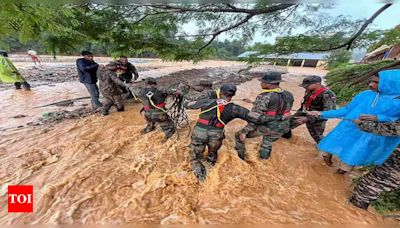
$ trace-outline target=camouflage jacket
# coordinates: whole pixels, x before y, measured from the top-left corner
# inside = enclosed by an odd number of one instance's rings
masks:
[[[277,112],[278,109],[280,105],[280,102],[284,101],[286,108],[282,111],[289,112],[292,108],[294,100],[293,96],[290,92],[283,90],[283,92],[282,93],[270,92],[266,92],[259,94],[253,104],[253,107],[251,111],[254,112],[258,113],[262,115],[267,115],[272,112]],[[243,132],[249,132],[254,131],[257,127],[254,123],[249,123],[243,130]],[[279,122],[278,118],[273,120],[275,120]]]
[[[101,67],[100,67],[97,73],[99,82],[99,88],[103,96],[114,96],[121,95],[122,93],[121,88],[120,90],[119,86],[126,87],[126,84],[117,76],[116,72],[107,69],[107,68],[103,66]]]
[[[315,98],[311,103],[308,109],[310,111],[321,111],[332,110],[336,109],[336,96],[331,90],[327,89],[327,90],[321,93],[317,96]],[[307,91],[305,95],[301,104],[301,107],[299,111],[303,111],[306,110],[306,105],[313,93],[314,92]]]
[[[379,135],[386,136],[400,136],[400,120],[399,120],[395,122],[382,122],[366,121],[362,121],[359,125],[360,129],[364,131]]]
[[[155,105],[159,108],[161,108],[165,109],[166,101],[168,96],[173,95],[176,91],[176,89],[166,89],[154,87],[129,87],[129,89],[135,97],[135,99],[137,99],[141,101],[143,105],[144,110],[147,111],[158,111],[160,110],[153,106],[153,104]],[[146,95],[151,95],[150,98]]]

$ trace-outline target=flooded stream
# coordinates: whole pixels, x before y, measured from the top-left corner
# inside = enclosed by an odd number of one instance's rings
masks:
[[[70,224],[74,223],[95,224],[124,224],[128,223],[145,224],[216,224],[231,223],[318,224],[376,224],[385,222],[381,216],[354,207],[346,202],[351,192],[349,176],[334,175],[334,168],[327,168],[319,157],[314,143],[304,126],[295,129],[291,140],[281,139],[274,143],[271,159],[264,161],[259,160],[257,152],[262,138],[248,139],[248,163],[239,159],[234,149],[234,133],[246,124],[240,120],[232,121],[226,129],[226,139],[220,151],[216,166],[208,171],[208,177],[204,183],[198,183],[189,166],[188,160],[189,128],[181,129],[179,138],[175,137],[165,143],[161,142],[163,135],[160,130],[141,136],[139,132],[144,126],[144,120],[139,113],[140,104],[127,106],[127,111],[119,113],[114,112],[106,117],[96,114],[83,119],[65,121],[49,129],[23,129],[19,132],[3,133],[0,142],[0,205],[7,205],[7,186],[13,184],[34,185],[34,213],[7,213],[7,206],[0,207],[0,224],[22,223],[27,224]],[[48,98],[43,93],[32,91],[29,96],[19,91],[2,91],[0,95],[10,109],[5,110],[2,103],[1,119],[41,103],[46,103]],[[56,96],[63,99],[63,93],[79,96],[85,95],[85,91],[76,83],[70,83],[67,93],[65,88],[50,87],[44,88],[49,97]],[[259,82],[254,79],[240,85],[237,98],[255,98],[260,91]],[[297,106],[304,92],[298,85],[300,78],[286,78],[288,82],[283,83],[283,88],[289,89],[295,96]],[[189,112],[192,127],[195,122],[198,111]],[[24,105],[13,106],[12,100],[26,99]],[[1,120],[1,128],[14,125]],[[336,122],[329,122],[328,130],[332,129]],[[249,104],[237,102],[249,108]],[[36,115],[32,110],[27,115]]]

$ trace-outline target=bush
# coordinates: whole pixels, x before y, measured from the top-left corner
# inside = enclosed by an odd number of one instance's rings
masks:
[[[330,89],[336,93],[339,105],[350,101],[355,95],[364,90],[368,89],[368,84],[367,80],[357,83],[353,84],[354,76],[360,75],[364,75],[373,70],[395,62],[391,60],[386,60],[368,64],[354,64],[342,67],[339,67],[329,72],[326,76],[326,81]]]

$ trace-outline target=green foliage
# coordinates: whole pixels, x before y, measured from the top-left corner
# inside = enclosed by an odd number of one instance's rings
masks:
[[[377,200],[372,203],[372,206],[380,213],[382,213],[392,211],[399,211],[400,209],[400,189],[398,190],[397,190],[390,192],[383,193]]]
[[[344,103],[350,101],[355,95],[364,90],[368,89],[368,85],[367,81],[365,81],[352,85],[352,80],[349,80],[357,75],[362,75],[367,73],[373,70],[387,65],[394,61],[386,60],[385,61],[381,61],[370,64],[356,64],[350,65],[343,67],[337,68],[331,71],[326,75],[325,79],[329,86],[329,88],[335,92],[339,103]]]
[[[55,54],[62,53],[75,53],[80,51],[84,48],[96,48],[100,51],[115,56],[122,54],[127,55],[136,55],[150,52],[166,60],[191,60],[198,61],[207,57],[216,57],[226,59],[232,59],[243,51],[244,44],[253,38],[256,31],[261,31],[265,36],[275,33],[284,34],[288,36],[279,40],[274,47],[264,45],[262,51],[273,51],[281,53],[304,51],[315,48],[327,48],[337,45],[354,33],[355,28],[359,28],[360,22],[343,16],[331,17],[318,13],[320,9],[329,9],[329,5],[288,4],[276,11],[253,15],[251,20],[241,23],[250,14],[242,13],[226,13],[217,10],[222,9],[233,9],[242,8],[246,10],[257,10],[278,5],[260,2],[256,4],[235,4],[228,6],[222,3],[208,4],[160,4],[156,5],[146,4],[130,4],[122,5],[94,4],[65,5],[55,4],[32,4],[0,3],[0,46],[5,47],[10,45],[4,39],[8,37],[17,37],[24,45],[36,40],[49,53]],[[203,48],[213,38],[213,34],[223,34],[238,38],[230,42],[214,42],[210,46]],[[198,29],[191,34],[185,34],[184,26],[191,23],[196,23]],[[291,37],[292,29],[302,27],[308,31],[303,34]],[[168,7],[182,7],[188,10],[168,10]],[[206,12],[193,12],[190,10],[201,11],[205,9],[212,9]]]
[[[378,36],[378,35],[374,38],[379,41],[377,41],[371,45],[368,49],[368,51],[372,51],[384,45],[388,45],[388,46],[400,43],[400,28],[395,28],[386,31],[380,34],[380,36]]]
[[[336,50],[338,51],[333,51],[326,60],[327,62],[326,69],[331,70],[339,67],[343,67],[347,65],[351,59],[351,52],[346,50]]]

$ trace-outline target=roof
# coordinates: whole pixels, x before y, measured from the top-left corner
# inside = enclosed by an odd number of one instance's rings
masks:
[[[314,60],[318,60],[325,59],[331,54],[328,52],[313,53],[309,52],[301,52],[297,53],[294,53],[286,55],[272,54],[262,55],[258,55],[257,58],[274,59],[278,58],[283,59],[299,59]],[[254,55],[258,53],[257,51],[247,51],[238,56],[239,58],[243,58],[251,56],[249,55]]]
[[[245,58],[250,56],[251,55],[257,54],[259,52],[257,51],[246,51],[244,52],[238,56],[236,57],[241,58]]]

